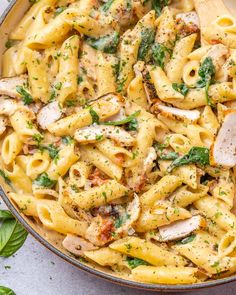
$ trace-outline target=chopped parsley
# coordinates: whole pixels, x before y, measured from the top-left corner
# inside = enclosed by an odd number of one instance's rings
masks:
[[[37,177],[34,181],[33,184],[37,185],[38,186],[44,187],[51,188],[56,184],[56,181],[49,178],[48,174],[47,173],[43,173]]]
[[[48,153],[51,159],[59,158],[58,157],[59,149],[54,144],[50,144],[47,146],[41,146],[39,147],[41,151],[42,151],[46,150]]]
[[[56,8],[54,13],[54,17],[58,16],[60,14],[66,9],[67,9],[67,6],[62,6],[57,8]]]
[[[16,41],[11,39],[8,39],[6,43],[5,42],[5,47],[8,49],[15,45],[16,43]]]
[[[101,6],[101,10],[104,12],[107,12],[110,8],[114,1],[115,0],[109,0]]]
[[[155,43],[152,47],[152,56],[154,64],[164,69],[165,58],[166,58],[168,54],[170,55],[172,54],[172,50],[168,48],[162,44],[158,43]]]
[[[115,228],[119,228],[130,218],[130,214],[125,213],[125,214],[116,219],[114,224]]]
[[[179,156],[179,154],[175,152],[171,152],[167,153],[162,153],[159,158],[162,160],[176,160]]]
[[[72,137],[68,136],[64,136],[63,138],[62,136],[62,143],[66,145],[70,145],[70,144],[74,143],[74,139]]]
[[[33,101],[33,98],[30,93],[25,90],[23,86],[16,86],[16,90],[18,94],[19,93],[21,95],[24,105],[28,105],[32,103],[33,103],[34,99]]]
[[[154,9],[158,16],[160,16],[163,9],[163,8],[169,4],[169,0],[152,0],[152,9]]]
[[[34,134],[32,137],[33,140],[35,141],[37,145],[41,145],[40,144],[44,138],[42,134],[38,133],[39,134]]]

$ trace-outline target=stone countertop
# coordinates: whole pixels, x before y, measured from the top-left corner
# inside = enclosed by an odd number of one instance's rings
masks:
[[[152,292],[148,292],[115,285],[79,270],[73,266],[67,263],[45,248],[32,237],[29,235],[23,247],[12,257],[5,259],[0,257],[0,285],[9,287],[15,291],[16,295],[95,295],[99,294],[108,295],[118,295],[122,294],[131,295],[141,295],[155,294]],[[231,283],[224,286],[188,293],[192,295],[208,295],[212,294],[217,295],[231,295],[236,294],[236,283]],[[8,0],[0,0],[0,14],[6,8],[10,1]],[[186,293],[164,293],[167,294],[188,294]],[[0,208],[4,208],[1,202]]]

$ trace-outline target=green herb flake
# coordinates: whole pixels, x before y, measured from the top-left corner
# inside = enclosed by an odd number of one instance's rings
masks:
[[[114,224],[115,228],[119,228],[130,218],[130,214],[125,213],[125,214],[116,219]]]
[[[16,40],[8,39],[6,43],[5,42],[5,47],[8,49],[12,47],[16,44]]]
[[[171,152],[167,153],[162,153],[159,158],[162,160],[176,160],[179,156],[179,154],[175,152]]]
[[[154,64],[160,67],[164,70],[165,60],[167,56],[172,54],[172,50],[168,48],[162,44],[159,43],[155,43],[152,47],[152,56]]]
[[[160,16],[162,12],[163,8],[169,4],[169,0],[152,0],[152,9],[154,9],[158,16]]]
[[[30,93],[26,91],[23,87],[24,86],[16,86],[16,90],[18,94],[19,93],[21,95],[24,105],[28,105],[32,103],[33,103],[34,99],[33,101],[33,98]]]
[[[58,16],[59,15],[66,9],[67,9],[67,6],[62,6],[57,8],[56,8],[54,13],[54,17]]]
[[[56,181],[55,180],[51,180],[48,175],[47,173],[43,173],[37,177],[34,181],[33,184],[39,186],[43,187],[52,188],[56,183]]]
[[[110,8],[114,1],[115,0],[109,0],[101,6],[101,10],[104,12],[107,12]]]
[[[72,137],[68,136],[64,136],[63,138],[62,136],[62,143],[66,145],[70,145],[74,143],[74,139]]]
[[[137,258],[133,258],[127,257],[127,262],[130,268],[133,269],[141,265],[148,265],[150,264],[145,261],[141,259]]]

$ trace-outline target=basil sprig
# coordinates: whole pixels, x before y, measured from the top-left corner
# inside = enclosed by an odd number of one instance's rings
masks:
[[[0,256],[4,257],[8,257],[12,255],[22,246],[25,241],[28,234],[27,232],[21,225],[13,216],[9,211],[4,210],[0,210],[0,221],[2,221],[0,229]]]

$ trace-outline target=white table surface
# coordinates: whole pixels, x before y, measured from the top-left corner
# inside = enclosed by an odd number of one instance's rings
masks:
[[[17,295],[101,295],[118,295],[122,294],[131,295],[144,295],[153,294],[153,292],[147,292],[128,288],[115,285],[98,278],[79,270],[61,259],[38,243],[33,237],[29,236],[28,237],[23,247],[12,257],[5,259],[0,257],[0,285],[9,287],[13,289]],[[236,282],[219,287],[213,288],[206,290],[201,290],[197,292],[191,292],[191,295],[208,295],[212,294],[217,295],[232,295],[236,294]],[[6,0],[0,0],[0,15],[10,1]],[[4,207],[1,201],[0,203],[0,208]]]

